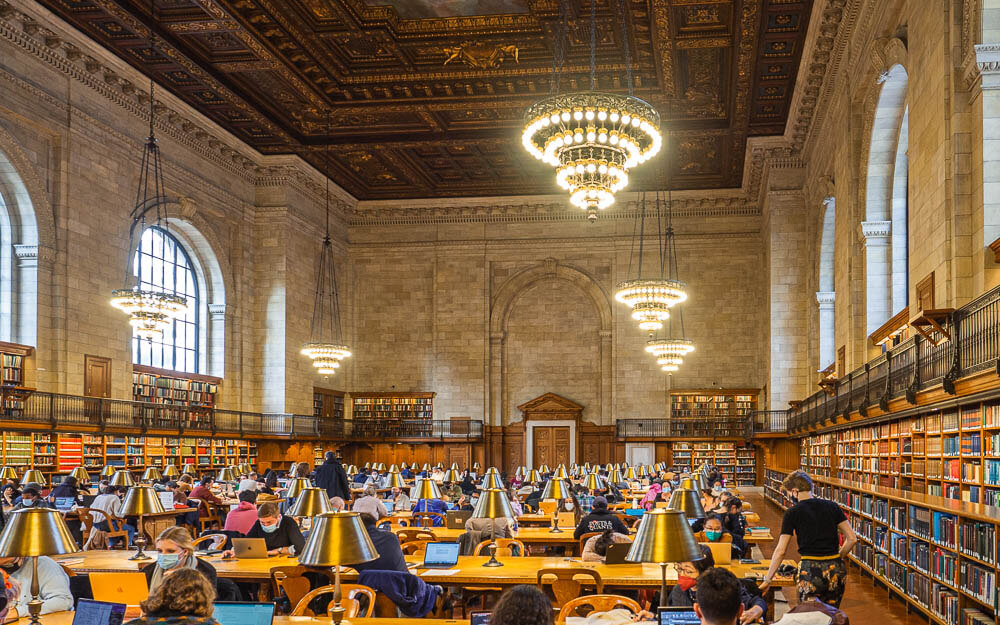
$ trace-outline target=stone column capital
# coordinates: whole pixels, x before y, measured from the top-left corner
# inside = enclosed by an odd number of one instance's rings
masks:
[[[835,302],[836,293],[833,291],[820,291],[815,293],[816,299],[819,306],[820,310],[832,310]]]
[[[13,248],[18,267],[28,267],[37,266],[38,258],[38,246],[34,244],[14,244]]]
[[[224,320],[228,310],[228,305],[224,303],[222,304],[210,304],[207,306],[210,317],[213,320]]]
[[[892,221],[865,221],[860,223],[862,233],[867,247],[880,247],[887,246],[891,235]]]
[[[1000,89],[1000,44],[996,43],[986,43],[974,45],[976,66],[981,78],[981,86],[982,90]]]

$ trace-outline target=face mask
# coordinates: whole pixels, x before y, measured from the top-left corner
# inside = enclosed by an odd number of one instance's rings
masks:
[[[574,508],[574,504],[572,503],[566,503],[565,506],[566,510],[573,510]]]
[[[683,591],[687,591],[694,587],[698,579],[686,576],[680,575],[678,577],[678,585]]]
[[[717,496],[721,495],[722,491],[723,490],[719,487],[714,487],[712,490],[713,496]]]
[[[275,532],[278,528],[280,522],[273,525],[267,525],[261,524],[261,527],[264,532],[269,534]]]
[[[711,542],[717,541],[722,537],[722,532],[718,531],[707,531],[706,529],[705,534],[706,538]]]
[[[34,499],[26,499],[22,497],[22,505],[26,507],[29,507],[34,505],[35,501]]]
[[[179,554],[161,553],[157,555],[157,563],[160,568],[166,570],[173,568],[179,563],[180,558]]]

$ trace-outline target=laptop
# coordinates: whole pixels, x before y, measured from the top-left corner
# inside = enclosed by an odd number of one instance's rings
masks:
[[[271,625],[274,611],[274,602],[220,602],[214,602],[213,617],[220,625]]]
[[[700,625],[701,621],[693,609],[688,607],[658,607],[658,619],[659,625]]]
[[[446,569],[451,568],[457,565],[460,551],[460,545],[456,542],[431,542],[426,545],[424,561],[420,568],[439,569]]]
[[[449,510],[446,514],[446,529],[464,529],[466,521],[471,517],[473,511],[469,510]]]
[[[268,557],[265,539],[261,538],[232,538],[232,543],[234,556],[239,559],[256,559]]]
[[[96,601],[82,598],[77,601],[73,619],[73,625],[122,625],[126,612],[126,604]]]
[[[56,509],[62,512],[71,511],[75,503],[75,498],[71,497],[55,497],[54,504]]]
[[[390,500],[383,500],[383,504],[388,514],[392,514],[394,510],[394,501]]]
[[[698,545],[709,547],[711,551],[716,566],[730,565],[732,561],[732,543],[710,543],[702,542]]]
[[[605,564],[611,565],[616,564],[626,564],[626,557],[632,545],[631,543],[611,543],[607,548],[605,558]]]
[[[93,598],[97,601],[133,605],[138,604],[148,598],[148,584],[145,574],[141,572],[93,572],[89,575]]]
[[[665,501],[656,501],[654,504],[655,508],[664,508],[664,509],[668,508],[669,504],[669,502]]]
[[[489,625],[490,615],[491,617],[491,612],[487,611],[474,611],[470,613],[470,625]]]

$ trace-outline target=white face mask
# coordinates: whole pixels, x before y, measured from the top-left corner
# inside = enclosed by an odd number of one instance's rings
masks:
[[[574,504],[572,503],[566,503],[565,506],[566,510],[573,510],[574,508]]]

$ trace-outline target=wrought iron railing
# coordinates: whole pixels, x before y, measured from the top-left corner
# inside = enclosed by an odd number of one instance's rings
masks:
[[[657,418],[621,419],[616,420],[616,438],[621,439],[667,438],[730,438],[747,436],[749,417],[735,417],[726,419],[717,418],[693,419],[686,418],[680,419]]]

